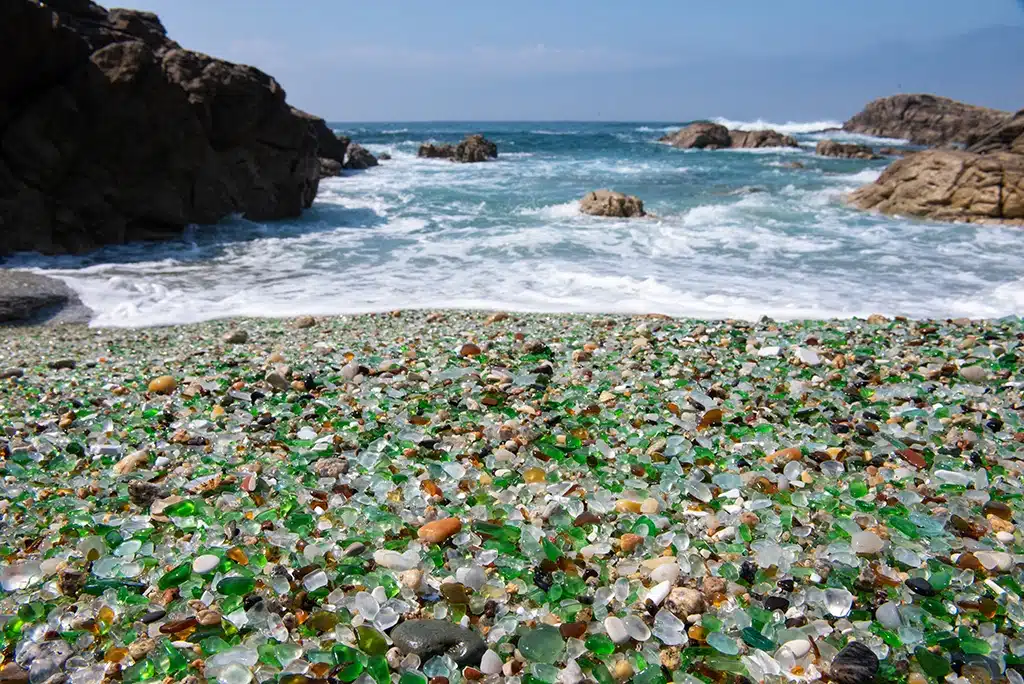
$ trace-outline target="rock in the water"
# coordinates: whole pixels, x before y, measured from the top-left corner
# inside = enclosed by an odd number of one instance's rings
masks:
[[[445,144],[422,144],[418,151],[418,156],[424,158],[441,158],[463,163],[474,163],[487,161],[498,157],[497,145],[478,134],[468,136],[457,145]]]
[[[643,203],[639,198],[610,190],[599,190],[587,194],[581,201],[580,209],[583,213],[595,216],[608,217],[640,217],[645,216]]]
[[[745,131],[733,130],[729,132],[732,148],[754,148],[777,147],[799,147],[799,143],[793,136],[785,135],[770,129],[763,130]]]
[[[435,158],[454,159],[455,153],[455,149],[453,145],[447,144],[439,144],[426,143],[421,145],[416,156],[423,158]]]
[[[88,311],[81,303],[73,291],[61,281],[32,273],[8,270],[0,270],[0,323],[38,323],[49,319],[72,322],[88,320]],[[3,226],[3,190],[0,184],[0,226]],[[0,246],[5,238],[0,234]]]
[[[498,157],[498,150],[496,144],[488,140],[481,135],[477,134],[468,136],[456,146],[454,157],[455,161],[463,163],[475,163],[487,161]]]
[[[476,632],[442,620],[411,620],[398,625],[390,634],[395,645],[405,653],[415,653],[425,662],[433,657],[446,655],[462,666],[479,664],[482,656],[487,649],[484,641]]]
[[[378,161],[388,161],[392,159],[392,156],[388,153],[384,152],[386,153],[382,153],[377,156]]]
[[[943,221],[1007,224],[1024,224],[1024,155],[1006,152],[979,154],[956,150],[927,150],[899,159],[887,168],[875,183],[858,189],[848,196],[849,204],[858,208],[879,211],[886,214],[923,217]]]
[[[870,146],[851,143],[840,143],[833,140],[820,140],[816,146],[815,151],[816,155],[852,159],[865,159],[869,160],[878,158]]]
[[[769,129],[750,131],[730,130],[723,125],[710,122],[697,122],[662,137],[660,141],[681,149],[706,149],[711,150],[727,148],[799,147],[796,138]]]
[[[970,105],[947,98],[928,94],[902,94],[874,100],[844,124],[843,131],[877,136],[908,139],[912,144],[937,146],[955,143],[968,144],[994,127],[1004,123],[1011,117],[1010,113],[998,110]]]
[[[319,158],[320,178],[336,177],[341,175],[343,168],[343,164],[333,159]]]
[[[873,651],[865,645],[859,642],[850,642],[833,659],[829,672],[832,680],[838,684],[869,684],[873,681],[879,666],[879,660]]]
[[[722,125],[709,122],[698,122],[687,126],[675,132],[662,137],[660,141],[665,142],[674,147],[685,149],[717,149],[730,147],[732,142],[729,129]]]
[[[361,170],[370,168],[378,165],[378,160],[374,155],[360,145],[354,143],[349,145],[344,164],[344,169]]]
[[[316,139],[317,149],[317,154],[321,161],[328,160],[343,164],[350,141],[348,137],[335,134],[322,118],[301,111],[293,108],[292,113],[306,121]]]
[[[105,244],[176,236],[189,224],[210,224],[236,212],[258,221],[298,216],[315,198],[319,175],[317,140],[309,120],[288,106],[282,86],[262,71],[186,50],[170,39],[154,13],[121,9],[108,11],[87,0],[39,3],[26,0],[0,2],[0,44],[4,45],[5,75],[0,81],[0,136],[5,144],[0,172],[0,254],[32,249],[48,253],[81,251]]]

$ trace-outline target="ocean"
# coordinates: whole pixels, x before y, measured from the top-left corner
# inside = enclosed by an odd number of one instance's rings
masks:
[[[96,313],[94,326],[148,326],[239,316],[326,315],[414,308],[463,308],[569,312],[656,313],[703,318],[792,319],[864,316],[874,313],[915,317],[1000,317],[1024,311],[1024,242],[1020,229],[935,223],[882,217],[847,209],[840,200],[845,193],[876,179],[888,162],[827,159],[812,155],[816,141],[826,138],[884,146],[903,142],[827,131],[839,122],[779,123],[720,121],[734,128],[771,127],[797,136],[802,148],[723,151],[681,151],[656,142],[659,137],[685,123],[389,123],[333,125],[373,152],[393,156],[376,168],[322,181],[315,206],[298,220],[260,224],[238,218],[187,231],[179,241],[116,246],[77,256],[17,255],[5,264],[64,279]],[[500,157],[496,162],[465,165],[416,158],[417,146],[426,141],[456,142],[468,133],[481,133],[498,144]],[[639,196],[655,218],[622,220],[587,217],[578,213],[578,201],[587,191],[608,188]]]

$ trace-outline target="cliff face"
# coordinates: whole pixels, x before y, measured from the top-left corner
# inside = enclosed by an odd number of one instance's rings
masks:
[[[843,129],[849,132],[885,137],[902,138],[919,145],[938,146],[952,144],[968,144],[991,129],[1006,122],[1012,116],[1008,112],[966,104],[947,98],[924,94],[901,94],[875,100],[844,124]]]
[[[105,9],[87,0],[8,0],[0,4],[0,51],[5,63],[0,72],[0,254],[23,250],[50,252],[79,251],[106,244],[177,235],[188,223],[209,224],[236,212],[258,221],[298,216],[316,197],[319,173],[315,119],[289,107],[279,83],[261,71],[186,50],[169,38],[156,15],[147,12]]]

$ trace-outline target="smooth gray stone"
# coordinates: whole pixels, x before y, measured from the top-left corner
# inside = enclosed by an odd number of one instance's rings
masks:
[[[398,625],[390,634],[395,645],[404,652],[417,654],[424,662],[433,656],[448,655],[461,666],[478,665],[487,647],[481,636],[474,631],[463,628],[451,622],[440,620],[411,620]]]
[[[839,684],[869,684],[873,682],[879,666],[879,660],[873,651],[865,645],[859,642],[851,642],[836,655],[832,662],[829,673],[833,681]]]
[[[61,281],[32,273],[0,269],[0,323],[28,324],[45,322],[80,323],[88,322],[90,315],[89,309],[82,304],[75,293]]]

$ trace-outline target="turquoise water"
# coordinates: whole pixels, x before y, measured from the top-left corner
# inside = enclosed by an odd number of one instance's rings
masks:
[[[881,313],[926,317],[1011,315],[1024,311],[1024,238],[1017,229],[932,223],[879,217],[850,210],[841,203],[843,194],[875,179],[887,163],[815,158],[814,142],[825,137],[858,141],[866,138],[820,131],[832,122],[778,125],[802,141],[800,150],[682,151],[657,143],[657,138],[683,123],[504,123],[338,124],[334,127],[375,152],[393,155],[378,168],[323,181],[315,207],[296,221],[260,225],[236,218],[219,226],[192,230],[179,242],[114,247],[80,257],[47,258],[26,256],[12,263],[62,277],[97,311],[97,325],[140,325],[182,322],[237,315],[329,314],[425,307],[458,307],[542,311],[649,312],[705,317],[843,317]],[[425,140],[456,141],[469,132],[482,132],[500,146],[497,162],[469,165],[415,158],[416,147]],[[577,202],[587,191],[607,187],[640,196],[656,218],[627,220],[601,219],[579,215]],[[876,146],[893,142],[868,138]],[[797,160],[807,168],[786,167]]]

